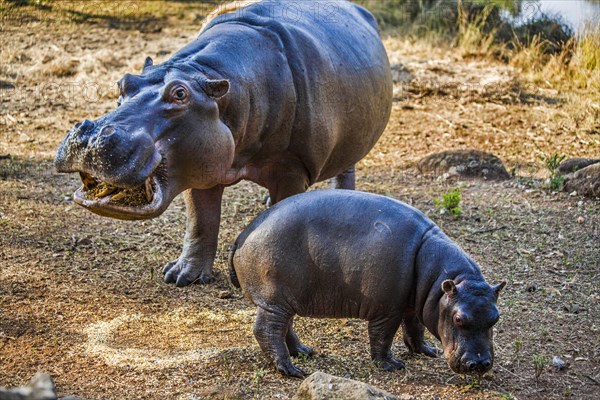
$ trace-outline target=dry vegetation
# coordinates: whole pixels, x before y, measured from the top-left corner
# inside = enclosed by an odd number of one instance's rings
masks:
[[[24,384],[37,370],[49,372],[56,380],[59,392],[91,399],[289,398],[301,382],[281,377],[267,364],[251,334],[254,312],[227,283],[226,249],[240,231],[262,210],[263,189],[246,182],[226,190],[215,282],[181,289],[162,283],[161,266],[181,252],[184,219],[183,204],[179,198],[161,218],[132,223],[97,217],[74,205],[69,194],[79,185],[77,177],[54,174],[51,162],[58,144],[70,126],[84,118],[95,118],[115,107],[114,83],[125,73],[139,71],[146,55],[161,61],[194,38],[208,7],[173,1],[136,3],[136,8],[119,10],[113,1],[104,3],[106,8],[60,8],[63,3],[35,2],[31,6],[6,8],[15,2],[2,2],[0,65],[0,332],[0,387]],[[319,353],[296,363],[308,372],[319,370],[368,382],[406,399],[593,399],[600,390],[600,289],[599,281],[600,203],[544,189],[542,180],[548,176],[538,155],[558,153],[570,156],[599,156],[600,150],[597,80],[598,65],[581,56],[599,51],[596,41],[575,43],[577,64],[559,63],[563,76],[544,71],[554,65],[551,59],[530,70],[523,49],[516,49],[510,65],[425,41],[389,37],[384,40],[393,64],[403,64],[407,80],[397,82],[392,119],[380,142],[358,167],[358,188],[395,197],[421,208],[480,263],[489,282],[509,281],[499,303],[503,316],[496,329],[496,364],[493,372],[479,381],[453,374],[443,360],[409,356],[399,337],[394,349],[407,363],[407,370],[388,374],[374,368],[368,358],[366,326],[362,321],[297,319],[298,334]],[[498,154],[517,177],[505,183],[448,181],[419,177],[413,163],[430,152],[455,148],[474,148]],[[439,216],[433,200],[462,183],[462,217]],[[559,372],[548,364],[555,355],[567,362],[567,369]]]

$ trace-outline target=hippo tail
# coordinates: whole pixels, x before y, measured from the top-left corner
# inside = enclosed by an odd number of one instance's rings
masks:
[[[237,288],[240,288],[239,280],[238,280],[234,265],[234,258],[235,252],[237,249],[238,245],[237,241],[231,246],[229,254],[229,264],[230,280],[233,285]]]

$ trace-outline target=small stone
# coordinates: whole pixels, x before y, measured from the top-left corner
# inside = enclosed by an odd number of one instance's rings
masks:
[[[321,372],[315,372],[303,381],[293,399],[300,400],[319,400],[323,399],[336,400],[398,400],[398,398],[389,393],[368,384],[354,380],[334,376]]]
[[[572,304],[574,305],[565,306],[563,307],[566,312],[570,313],[577,314],[581,311],[581,307],[577,304]]]
[[[530,293],[532,293],[536,291],[537,290],[537,286],[535,284],[531,284],[527,286],[526,291]]]
[[[217,296],[221,299],[227,299],[232,297],[232,293],[231,292],[227,290],[222,290],[224,291],[220,291]]]
[[[11,389],[0,388],[0,399],[31,400],[53,400],[57,399],[54,382],[48,374],[37,372],[27,386]]]
[[[577,221],[579,224],[583,224],[585,222],[585,218],[580,216],[577,220]]]
[[[392,64],[390,68],[392,73],[392,77],[394,84],[402,84],[407,83],[415,79],[415,77],[410,71],[407,67],[401,64]]]
[[[556,368],[558,370],[563,370],[566,368],[566,364],[562,359],[557,356],[554,356],[551,362],[552,366]]]
[[[91,239],[86,237],[78,241],[77,244],[79,246],[88,246],[92,244],[92,243]]]

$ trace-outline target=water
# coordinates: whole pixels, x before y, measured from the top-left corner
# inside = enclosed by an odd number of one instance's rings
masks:
[[[554,16],[560,16],[561,20],[571,27],[577,33],[582,31],[586,23],[591,23],[597,26],[600,22],[600,1],[594,0],[526,0],[521,3],[520,12],[515,17],[509,17],[515,25],[537,19],[543,15]]]

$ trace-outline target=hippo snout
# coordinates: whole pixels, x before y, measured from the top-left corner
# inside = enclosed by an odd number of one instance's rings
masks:
[[[480,373],[482,374],[490,370],[492,366],[492,362],[491,357],[487,356],[472,356],[465,354],[462,358],[462,363],[466,368],[467,371],[471,373]]]
[[[143,132],[130,132],[112,121],[91,121],[87,120],[75,124],[59,148],[54,162],[57,172],[84,172],[102,180],[123,187],[135,187],[141,185],[160,163],[162,157],[155,147],[153,137]]]
[[[58,172],[65,173],[77,172],[78,168],[80,166],[82,157],[84,150],[87,146],[89,137],[93,134],[95,126],[94,122],[87,120],[82,121],[75,124],[61,144],[57,152],[54,162],[55,167]]]

